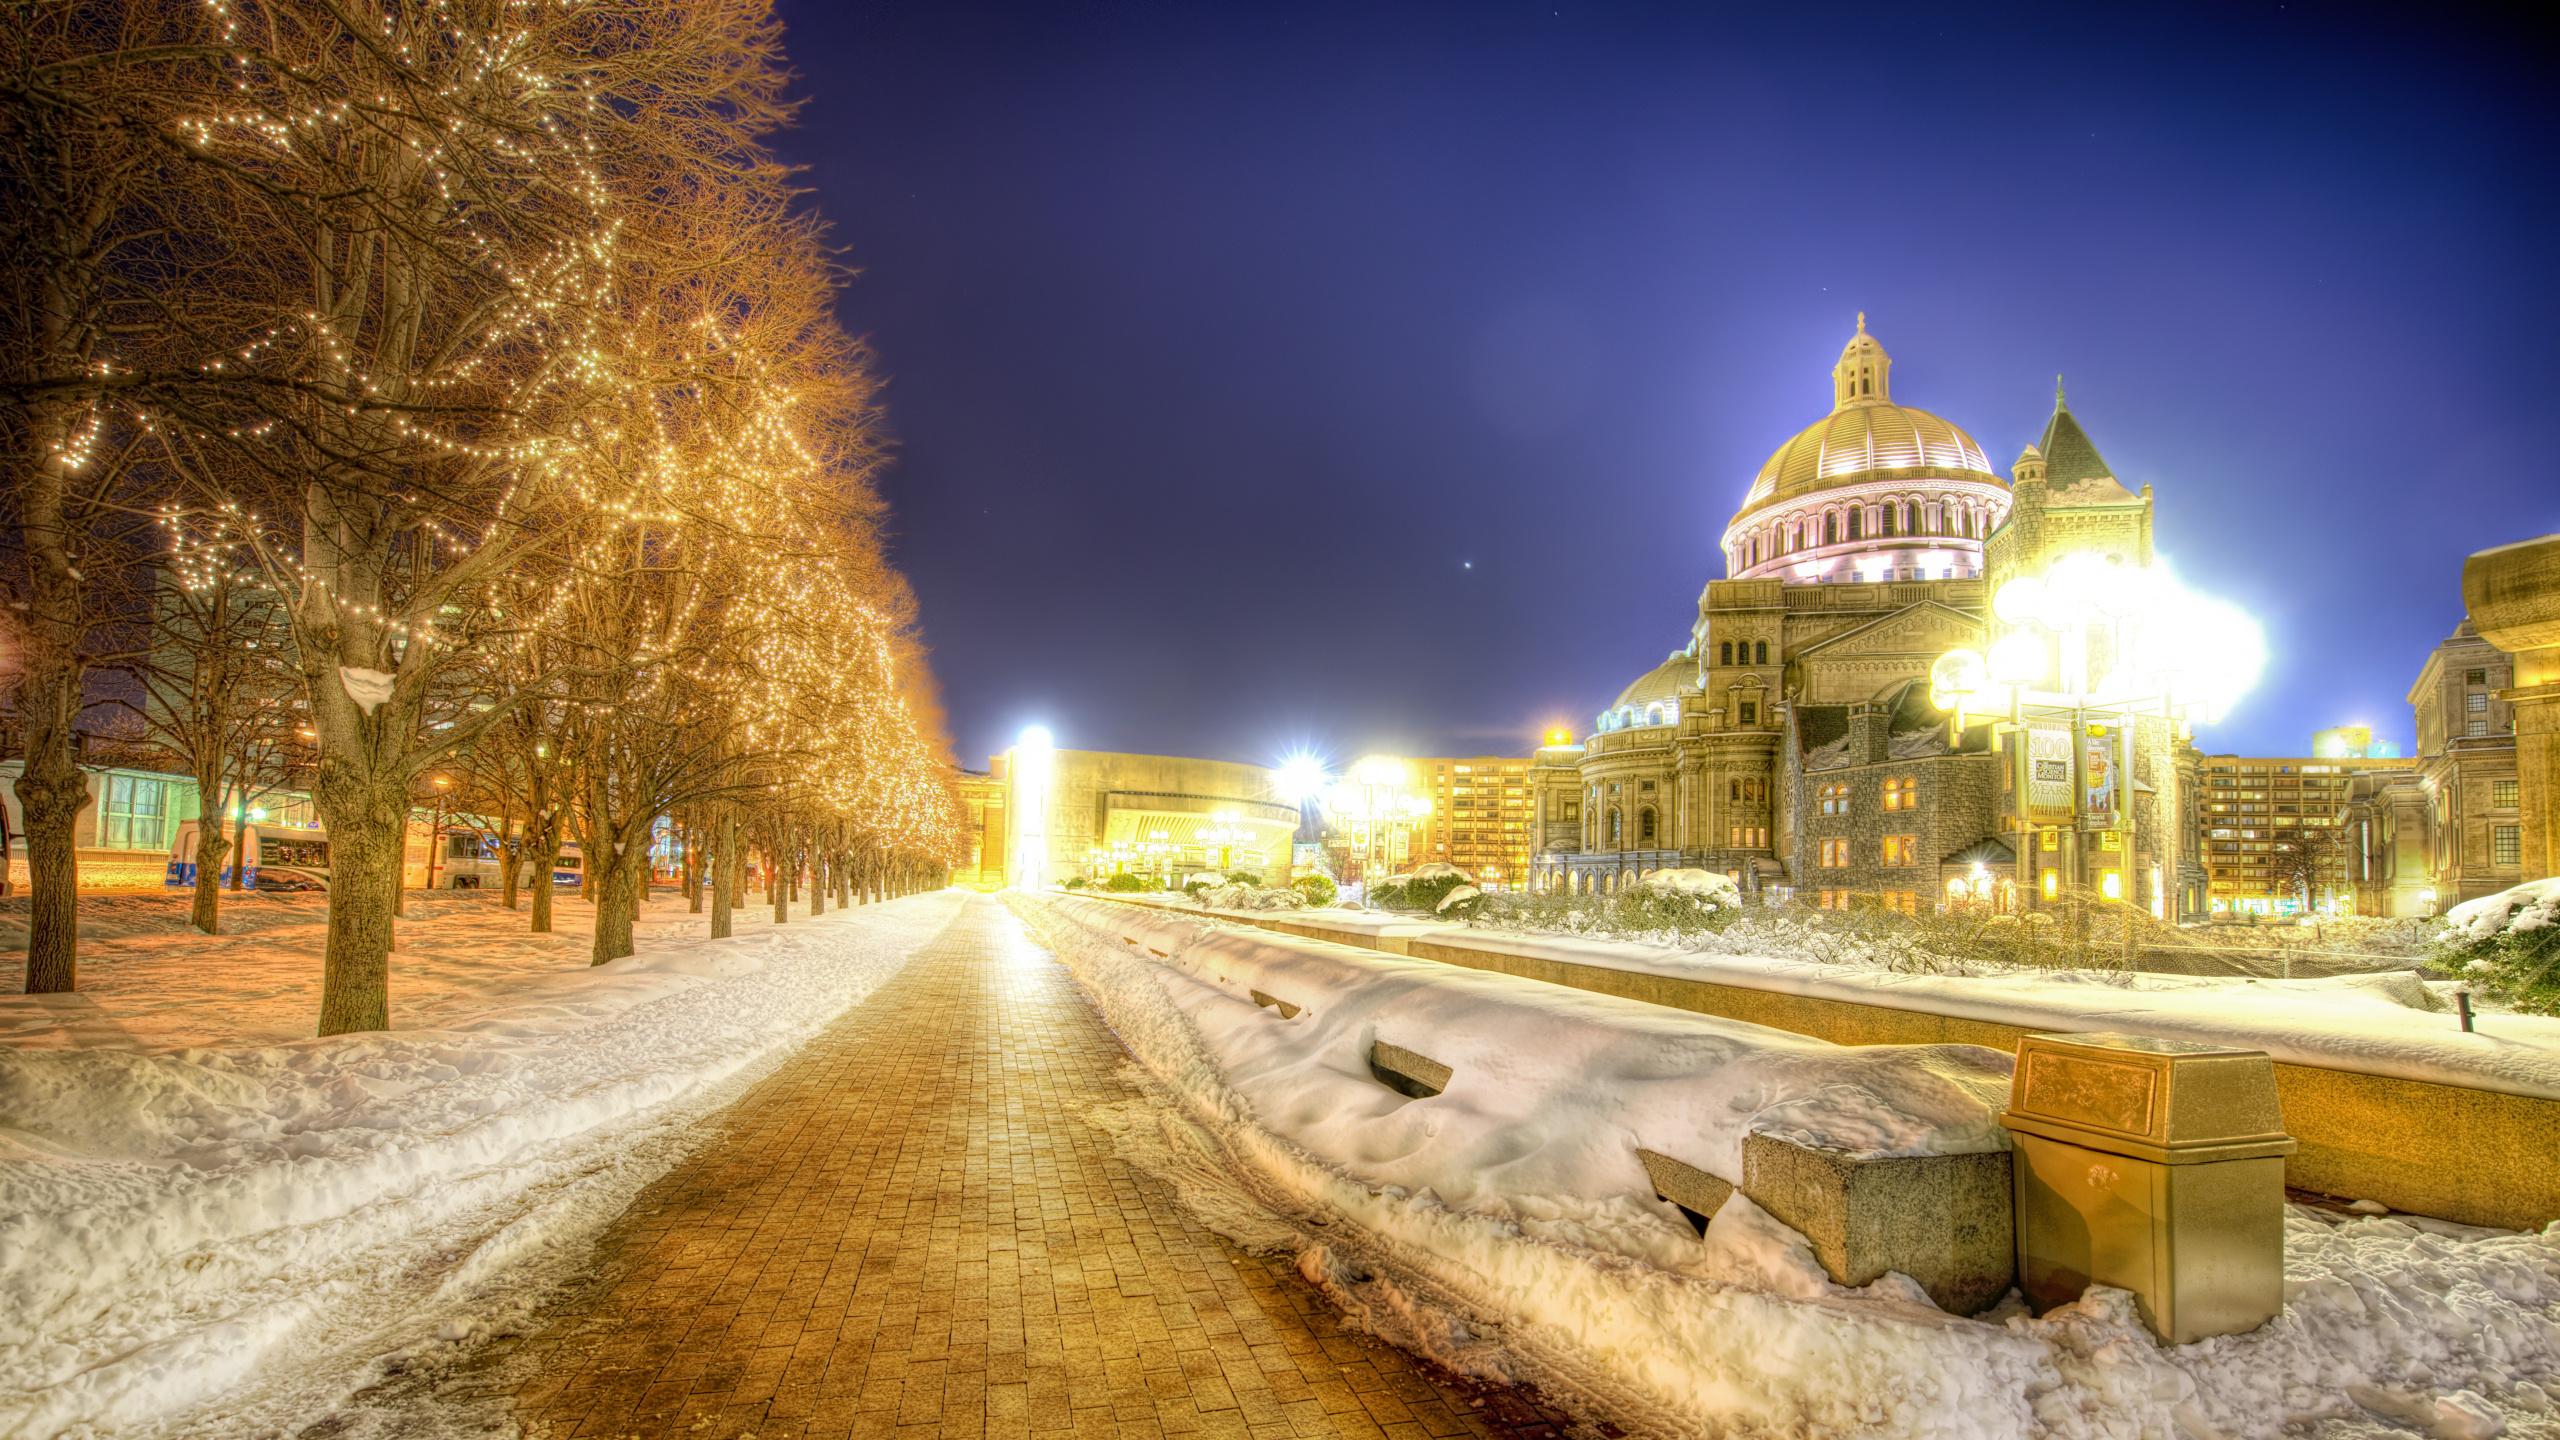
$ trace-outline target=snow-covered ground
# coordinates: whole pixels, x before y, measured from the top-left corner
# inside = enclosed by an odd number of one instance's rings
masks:
[[[1314,947],[1202,918],[1148,916],[1095,901],[1017,897],[1018,909],[1085,984],[1146,1069],[1156,1098],[1096,1112],[1131,1159],[1169,1180],[1209,1223],[1243,1243],[1296,1252],[1301,1270],[1367,1328],[1470,1374],[1534,1382],[1637,1434],[2187,1437],[2426,1434],[2442,1440],[2560,1435],[2560,1234],[2511,1235],[2408,1217],[2346,1219],[2297,1208],[2286,1222],[2287,1310],[2256,1332],[2169,1349],[2155,1343],[2122,1292],[2102,1290],[2038,1319],[2013,1302],[1976,1320],[1943,1314],[1898,1276],[1852,1291],[1829,1282],[1804,1242],[1736,1192],[1701,1241],[1634,1171],[1631,1148],[1649,1141],[1735,1179],[1740,1134],[1761,1127],[1895,1154],[1976,1147],[2004,1057],[1966,1047],[1914,1047],[1895,1058],[1595,996],[1540,1007],[1506,997],[1511,980]],[[1365,1061],[1373,1038],[1423,1052],[1458,1072],[1445,1094],[1410,1100],[1375,1083]],[[1294,1018],[1252,1000],[1252,989],[1301,1008]]]
[[[585,965],[592,907],[563,898],[556,935],[533,936],[489,895],[412,897],[393,960],[393,1032],[314,1039],[323,919],[317,901],[253,896],[226,907],[226,936],[193,936],[180,897],[85,898],[82,990],[74,997],[0,997],[0,1434],[274,1433],[418,1353],[504,1323],[577,1258],[585,1240],[697,1142],[696,1123],[778,1063],[790,1046],[872,991],[955,914],[962,897],[949,891],[772,926],[769,909],[742,910],[735,938],[715,942],[679,898],[651,902],[639,928],[639,954],[600,968]]]
[[[2560,1100],[2560,1017],[2483,1013],[2475,1031],[2464,1032],[2451,996],[2454,982],[2422,980],[2407,970],[2295,980],[1986,967],[1979,974],[1902,971],[1822,949],[1789,948],[1785,926],[1737,925],[1721,934],[1698,934],[1677,945],[1439,925],[1423,917],[1324,910],[1292,917],[1372,937],[1433,939],[1570,963],[1818,998],[1920,1011],[2038,1030],[2121,1030],[2170,1038],[2246,1044],[2288,1062]],[[1186,913],[1178,902],[1158,906],[1166,914]]]

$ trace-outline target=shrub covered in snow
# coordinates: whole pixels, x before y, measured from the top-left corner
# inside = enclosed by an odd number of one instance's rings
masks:
[[[1079,891],[1087,887],[1088,883],[1087,878],[1077,875],[1066,880],[1063,885],[1064,889],[1070,891]]]
[[[1461,887],[1473,889],[1473,878],[1456,866],[1441,862],[1420,865],[1410,876],[1397,876],[1373,886],[1369,897],[1372,907],[1438,913],[1444,900]]]
[[[1110,892],[1121,893],[1140,893],[1150,888],[1144,877],[1129,873],[1119,873],[1109,878],[1103,888]]]
[[[1295,877],[1290,883],[1290,887],[1300,895],[1304,903],[1312,907],[1321,907],[1333,904],[1339,895],[1338,887],[1333,880],[1320,874],[1311,874]]]
[[[2531,882],[2457,906],[2448,913],[2439,945],[2456,973],[2507,999],[2519,1012],[2560,1015],[2560,876]]]

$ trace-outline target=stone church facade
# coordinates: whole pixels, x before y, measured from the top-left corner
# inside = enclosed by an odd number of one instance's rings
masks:
[[[1781,446],[1761,469],[1722,540],[1728,578],[1706,584],[1686,644],[1626,687],[1580,743],[1550,743],[1531,767],[1540,886],[1609,890],[1653,869],[1695,866],[1732,873],[1750,890],[1787,890],[1808,903],[1926,909],[1958,897],[2006,908],[2032,902],[2047,870],[2059,886],[2114,884],[2139,903],[2183,909],[2175,753],[2182,745],[2159,720],[2136,725],[2133,848],[2116,832],[2066,835],[2023,831],[2014,798],[2016,765],[1983,722],[1957,733],[1928,700],[1929,667],[1947,649],[1985,646],[1989,595],[2009,576],[2041,572],[2055,556],[2079,550],[2150,562],[2151,496],[2122,487],[2059,396],[2042,438],[2001,478],[1969,435],[1936,415],[1892,401],[1889,358],[1862,320],[1832,371],[1834,409]]]

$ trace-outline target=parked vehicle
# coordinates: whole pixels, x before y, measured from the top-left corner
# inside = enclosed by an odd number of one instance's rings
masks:
[[[434,882],[438,889],[498,889],[504,885],[503,859],[497,842],[483,831],[448,829]],[[553,872],[553,884],[556,889],[576,889],[581,882],[581,858],[575,842],[564,842]],[[510,842],[520,848],[521,840]],[[520,884],[530,877],[520,876]]]
[[[242,836],[243,887],[272,892],[326,891],[329,877],[329,841],[325,830],[252,822]],[[192,820],[179,823],[173,843],[165,883],[168,889],[191,889],[197,880],[195,860],[200,824]]]

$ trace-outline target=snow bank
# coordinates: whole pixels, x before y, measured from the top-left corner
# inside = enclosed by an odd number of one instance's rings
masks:
[[[1701,1241],[1651,1195],[1631,1165],[1602,1183],[1603,1152],[1687,1126],[1686,1140],[1738,1134],[1809,1091],[1786,1086],[1857,1053],[1785,1036],[1754,1044],[1720,1029],[1657,1031],[1616,1048],[1591,1040],[1579,1022],[1616,1014],[1571,1002],[1554,1022],[1512,1016],[1482,976],[1382,957],[1343,958],[1182,917],[1027,898],[1016,905],[1088,988],[1164,1094],[1094,1113],[1130,1158],[1166,1179],[1209,1224],[1245,1244],[1296,1252],[1301,1270],[1363,1327],[1471,1375],[1533,1382],[1634,1433],[2110,1437],[2209,1440],[2325,1427],[2341,1437],[2391,1426],[2451,1438],[2544,1426],[2560,1360],[2560,1240],[2389,1218],[2343,1223],[2300,1210],[2287,1222],[2287,1312],[2254,1333],[2163,1350],[2139,1323],[2124,1292],[2101,1289],[2040,1319],[2003,1311],[1978,1321],[1942,1315],[1899,1275],[1853,1292],[1828,1282],[1800,1238],[1736,1193]],[[1365,1077],[1365,1035],[1421,1051],[1455,1072],[1442,1096],[1408,1101]],[[1306,1006],[1294,1019],[1236,996],[1238,984]],[[1642,1098],[1690,1084],[1694,1114]],[[1576,1117],[1562,1122],[1524,1109],[1531,1093]]]
[[[525,954],[548,956],[548,967],[497,965],[435,1029],[179,1049],[150,1044],[119,1022],[113,988],[76,1024],[24,1025],[0,1055],[0,1434],[48,1435],[167,1419],[220,1397],[228,1409],[259,1403],[252,1391],[348,1385],[362,1361],[398,1343],[467,1337],[498,1276],[531,1257],[571,1245],[682,1152],[657,1126],[734,1093],[734,1085],[861,1000],[953,915],[957,895],[918,896],[722,940],[698,939],[701,921],[662,901],[645,916],[641,953],[603,967],[586,967],[583,936],[525,937]],[[309,1028],[291,946],[259,948],[255,935],[160,947],[159,962],[178,967],[189,947],[223,960],[241,994],[199,1022],[233,1032]],[[440,937],[465,950],[504,911],[484,902],[429,903],[393,957],[395,997],[436,963]],[[198,958],[197,988],[220,988],[226,968]]]
[[[2533,881],[2458,905],[2446,913],[2446,941],[2457,944],[2483,942],[2505,932],[2526,932],[2560,924],[2560,876]]]

